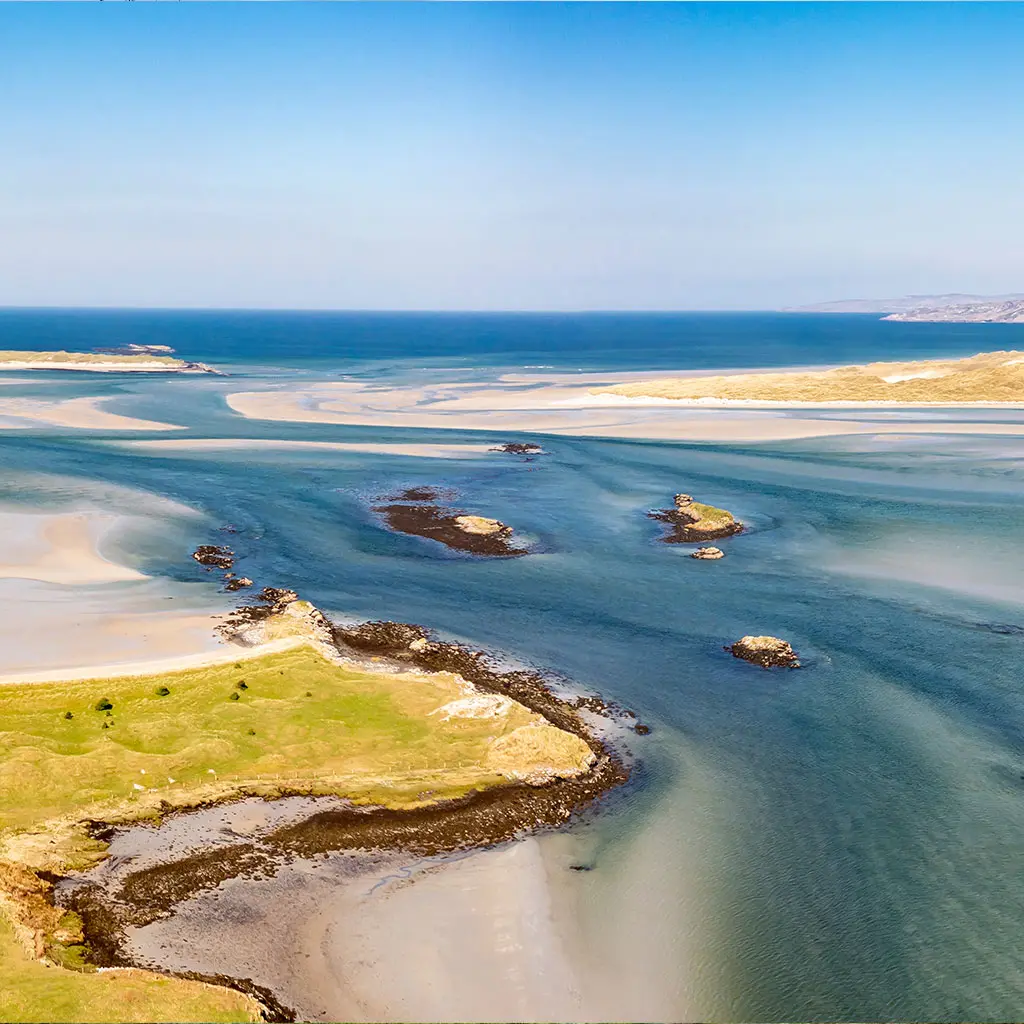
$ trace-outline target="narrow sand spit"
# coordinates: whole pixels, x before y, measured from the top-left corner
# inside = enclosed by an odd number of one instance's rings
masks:
[[[107,400],[97,397],[82,397],[55,401],[21,398],[0,399],[0,420],[13,420],[13,423],[0,423],[0,429],[19,428],[28,428],[36,424],[74,429],[118,430],[171,430],[184,429],[177,425],[125,416],[105,411],[100,405]]]
[[[1024,434],[1024,409],[1010,405],[969,403],[944,407],[923,407],[884,402],[777,404],[680,402],[670,398],[595,393],[592,375],[585,385],[571,386],[561,374],[555,382],[512,386],[507,381],[472,385],[377,386],[353,382],[334,382],[262,392],[243,392],[226,396],[231,409],[253,419],[409,428],[479,430],[709,442],[763,442],[836,435],[929,433]],[[985,407],[1015,413],[1018,422],[992,422],[970,416]],[[843,418],[839,409],[862,410],[857,417]],[[873,419],[865,410],[885,413],[885,418]],[[948,418],[953,409],[957,419]]]
[[[254,451],[268,450],[307,451],[332,451],[426,458],[470,458],[485,455],[489,448],[487,444],[371,443],[232,438],[201,438],[193,439],[116,441],[117,446],[156,451],[223,451],[231,450]]]
[[[134,625],[148,630],[146,637],[155,656],[159,651],[169,656],[156,656],[144,660],[94,664],[82,667],[0,675],[0,684],[22,683],[73,682],[131,676],[144,676],[181,671],[262,657],[298,646],[307,641],[298,637],[282,638],[249,648],[227,647],[222,643],[215,649],[190,653],[168,653],[181,648],[183,639],[189,629],[208,630],[211,636],[220,620],[218,616],[194,615],[173,616],[165,624],[161,615],[133,619],[127,616],[116,616],[111,621],[111,633]]]

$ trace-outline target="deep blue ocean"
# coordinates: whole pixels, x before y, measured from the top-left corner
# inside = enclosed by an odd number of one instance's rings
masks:
[[[217,364],[337,369],[340,363],[379,363],[411,359],[438,366],[516,366],[546,364],[559,368],[603,370],[693,369],[809,365],[964,355],[992,348],[994,333],[999,335],[998,347],[1010,347],[1022,330],[1012,325],[884,323],[875,315],[741,313],[541,314],[266,312],[258,311],[34,310],[0,309],[0,348],[46,350],[121,346],[130,343],[170,345],[180,357]]]
[[[229,522],[246,575],[294,589],[336,615],[412,620],[543,668],[635,709],[654,733],[630,742],[639,768],[629,791],[569,834],[592,871],[566,874],[593,967],[616,975],[619,990],[604,1019],[1013,1021],[1024,1008],[1024,579],[1024,438],[983,434],[865,435],[737,446],[545,436],[547,456],[529,463],[504,456],[447,460],[312,450],[150,450],[122,444],[153,435],[41,428],[2,430],[0,499],[34,504],[123,503],[130,488],[160,495],[202,513],[119,539],[117,555],[143,571],[212,588],[186,554]],[[186,425],[188,438],[277,438],[313,440],[504,441],[503,435],[249,420],[229,410],[223,396],[267,379],[402,378],[441,371],[485,379],[510,369],[653,370],[816,365],[1024,349],[1024,326],[889,324],[870,316],[757,314],[531,315],[30,311],[0,311],[0,349],[163,344],[228,371],[227,378],[18,373],[0,397],[109,396],[111,411]],[[416,484],[450,486],[467,508],[501,518],[538,542],[538,554],[505,562],[454,556],[429,541],[386,533],[367,508],[372,496]],[[751,530],[724,543],[727,559],[703,564],[658,541],[659,527],[644,515],[682,490],[733,511]],[[749,632],[788,637],[806,661],[799,672],[767,673],[726,656],[721,646]]]

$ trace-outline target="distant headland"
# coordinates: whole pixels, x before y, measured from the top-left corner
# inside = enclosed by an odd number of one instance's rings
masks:
[[[203,363],[183,360],[170,354],[173,350],[166,346],[132,344],[123,347],[86,352],[14,350],[0,351],[0,370],[73,370],[103,372],[141,372],[218,373],[221,372]]]
[[[785,308],[781,312],[808,313],[876,313],[887,314],[880,319],[910,322],[933,322],[1024,323],[1024,294],[982,295],[963,293],[947,293],[932,295],[910,295],[897,298],[877,299],[849,299]]]

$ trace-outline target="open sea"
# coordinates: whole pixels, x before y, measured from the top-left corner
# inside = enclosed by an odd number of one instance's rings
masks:
[[[0,501],[58,508],[84,502],[132,512],[128,491],[146,491],[201,512],[124,535],[108,553],[143,572],[217,590],[186,555],[230,522],[245,575],[299,592],[335,616],[409,620],[548,670],[634,709],[654,732],[630,742],[638,767],[630,791],[552,842],[593,870],[563,874],[556,910],[574,916],[583,960],[616,982],[604,1019],[1003,1021],[1024,1013],[1024,437],[874,434],[742,446],[543,437],[547,456],[528,463],[508,456],[446,460],[325,450],[145,450],[120,443],[164,434],[4,428],[0,420]],[[0,350],[163,344],[227,371],[226,377],[11,373],[0,398],[109,395],[111,412],[186,425],[173,437],[429,442],[501,442],[517,438],[470,431],[395,429],[249,420],[230,411],[223,395],[279,383],[344,378],[490,380],[506,372],[671,370],[817,365],[1024,349],[1024,326],[887,323],[861,315],[706,314],[506,315],[0,310]],[[367,510],[368,498],[418,484],[457,489],[460,503],[511,523],[538,542],[540,554],[489,562],[453,555],[429,541],[385,532]],[[729,556],[718,564],[692,561],[687,548],[659,544],[660,527],[644,515],[682,490],[732,511],[752,529],[723,543]],[[785,636],[804,657],[800,672],[765,672],[725,655],[721,646],[749,633]]]

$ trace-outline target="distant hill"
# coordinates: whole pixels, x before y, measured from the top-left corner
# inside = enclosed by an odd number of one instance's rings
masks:
[[[961,302],[918,308],[903,312],[894,312],[881,319],[911,322],[951,322],[1024,323],[1024,298],[1017,298]]]
[[[897,298],[877,299],[852,299],[833,301],[783,309],[782,312],[825,313],[873,313],[904,314],[928,312],[933,313],[953,307],[965,309],[969,307],[994,306],[1003,303],[1024,301],[1024,293],[1018,294],[991,296],[962,293],[949,293],[937,295],[910,295]],[[947,319],[946,316],[910,316],[888,317],[884,319]],[[976,318],[958,317],[957,319],[972,319]]]

